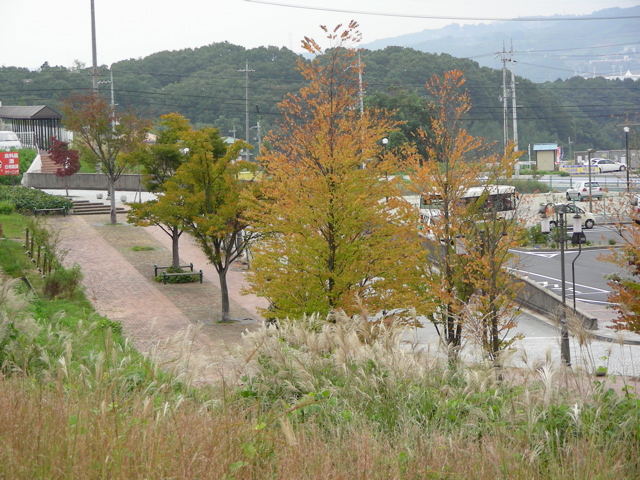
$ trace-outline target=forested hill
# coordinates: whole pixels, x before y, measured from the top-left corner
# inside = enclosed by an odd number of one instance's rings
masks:
[[[391,45],[413,48],[425,52],[450,54],[457,57],[474,59],[482,66],[501,68],[499,51],[513,49],[516,63],[516,73],[535,82],[552,81],[556,79],[567,79],[573,76],[622,75],[628,70],[640,73],[640,44],[639,27],[640,5],[628,8],[607,8],[588,15],[556,15],[552,17],[538,17],[529,22],[521,18],[516,21],[501,21],[471,25],[452,24],[439,29],[427,29],[423,31],[375,41],[364,45],[369,50],[383,49]]]
[[[250,49],[227,43],[217,43],[205,47],[153,54],[145,58],[122,61],[113,65],[113,88],[117,108],[131,108],[152,119],[169,112],[180,112],[196,125],[213,124],[225,135],[245,138],[245,114],[248,107],[252,139],[256,137],[258,121],[262,136],[274,125],[279,116],[277,105],[287,93],[297,91],[304,82],[295,65],[302,57],[285,48],[265,47]],[[523,78],[517,78],[518,127],[520,148],[525,150],[528,144],[554,142],[567,146],[570,137],[573,150],[590,148],[605,149],[624,148],[624,137],[620,124],[630,121],[637,124],[640,110],[640,82],[573,78],[568,80],[537,84]],[[424,104],[427,93],[424,83],[433,76],[454,68],[464,70],[473,106],[469,116],[469,130],[492,141],[501,142],[503,133],[502,71],[479,66],[476,62],[444,54],[436,55],[401,47],[388,47],[381,50],[362,50],[365,103],[400,108],[400,117],[408,122],[407,131],[425,122]],[[37,71],[11,67],[0,68],[0,100],[3,105],[48,105],[59,110],[64,98],[76,92],[91,90],[90,69],[80,65],[70,69],[45,64]],[[102,67],[100,81],[109,82],[110,74],[107,67]],[[111,84],[100,83],[101,92],[109,98]],[[248,65],[248,104],[246,101]]]

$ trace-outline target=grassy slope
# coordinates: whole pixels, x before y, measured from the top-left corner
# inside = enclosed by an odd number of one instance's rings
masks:
[[[5,478],[326,478],[635,478],[640,471],[637,453],[640,448],[640,403],[634,394],[618,396],[603,383],[582,382],[580,375],[546,366],[540,371],[523,371],[517,380],[499,380],[490,368],[449,366],[430,357],[387,348],[391,339],[382,337],[367,346],[360,339],[367,326],[340,319],[333,325],[314,319],[281,327],[278,331],[256,332],[247,338],[245,357],[251,359],[241,383],[194,389],[183,372],[170,363],[160,365],[141,358],[118,334],[116,325],[95,316],[80,291],[63,300],[34,299],[19,282],[10,285],[5,276],[0,288],[1,342],[4,369],[0,397],[0,477]],[[21,243],[1,239],[0,264],[33,271],[32,263],[25,261]],[[19,218],[0,216],[7,237],[20,238],[23,227]]]

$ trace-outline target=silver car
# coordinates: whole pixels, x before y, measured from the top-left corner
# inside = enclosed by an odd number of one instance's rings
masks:
[[[576,214],[580,215],[581,219],[582,226],[587,229],[591,229],[596,225],[595,217],[592,213],[586,211],[574,204],[571,203],[567,204],[560,204],[555,206],[556,210],[564,211],[565,215],[565,220],[568,225],[572,225],[572,217],[576,215]],[[555,220],[551,220],[550,223],[551,228],[555,228],[556,224]]]
[[[592,159],[591,166],[599,168],[600,173],[612,172],[617,171],[625,171],[627,166],[622,163],[607,159],[601,158],[599,159]]]
[[[16,134],[12,131],[0,131],[0,150],[8,150],[21,149],[22,145],[20,140]]]
[[[568,201],[577,200],[579,201],[588,199],[591,193],[592,198],[599,198],[601,199],[604,193],[602,188],[599,183],[594,181],[590,182],[586,181],[582,181],[577,183],[566,191],[566,198]]]

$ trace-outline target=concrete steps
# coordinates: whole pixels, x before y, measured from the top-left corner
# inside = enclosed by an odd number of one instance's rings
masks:
[[[41,173],[46,173],[55,174],[59,167],[55,164],[46,150],[40,150],[41,161],[42,161]]]
[[[73,215],[89,215],[110,214],[110,204],[101,203],[97,203],[91,202],[87,200],[73,200]],[[121,214],[126,212],[125,208],[121,207],[116,207],[116,214]]]

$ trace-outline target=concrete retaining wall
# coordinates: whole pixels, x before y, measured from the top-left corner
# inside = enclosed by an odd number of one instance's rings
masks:
[[[518,277],[523,284],[523,287],[517,299],[521,305],[543,315],[549,316],[551,318],[561,318],[563,307],[562,302],[562,298],[554,293],[525,278]],[[585,328],[592,330],[598,330],[598,325],[597,318],[579,309],[576,309],[575,316],[581,321]],[[568,314],[574,315],[571,305],[567,304],[567,308]]]
[[[27,187],[42,189],[57,189],[84,190],[107,190],[108,184],[107,176],[105,174],[91,173],[78,173],[66,178],[62,178],[50,173],[24,173],[22,184]],[[141,176],[136,174],[127,174],[120,177],[115,184],[115,189],[119,191],[136,191],[140,190],[145,191],[144,185],[141,185]]]
[[[523,286],[516,300],[524,307],[534,311],[549,318],[561,318],[563,306],[561,297],[549,290],[526,278],[515,276],[516,281],[522,282]],[[576,309],[575,315],[581,320],[585,328],[592,330],[598,330],[598,325],[597,318],[582,310]],[[423,241],[422,244],[427,251],[429,260],[435,262],[438,257],[435,254],[435,248],[445,248],[430,241]],[[573,314],[573,310],[569,304],[567,311]],[[506,276],[510,274],[505,271]]]

